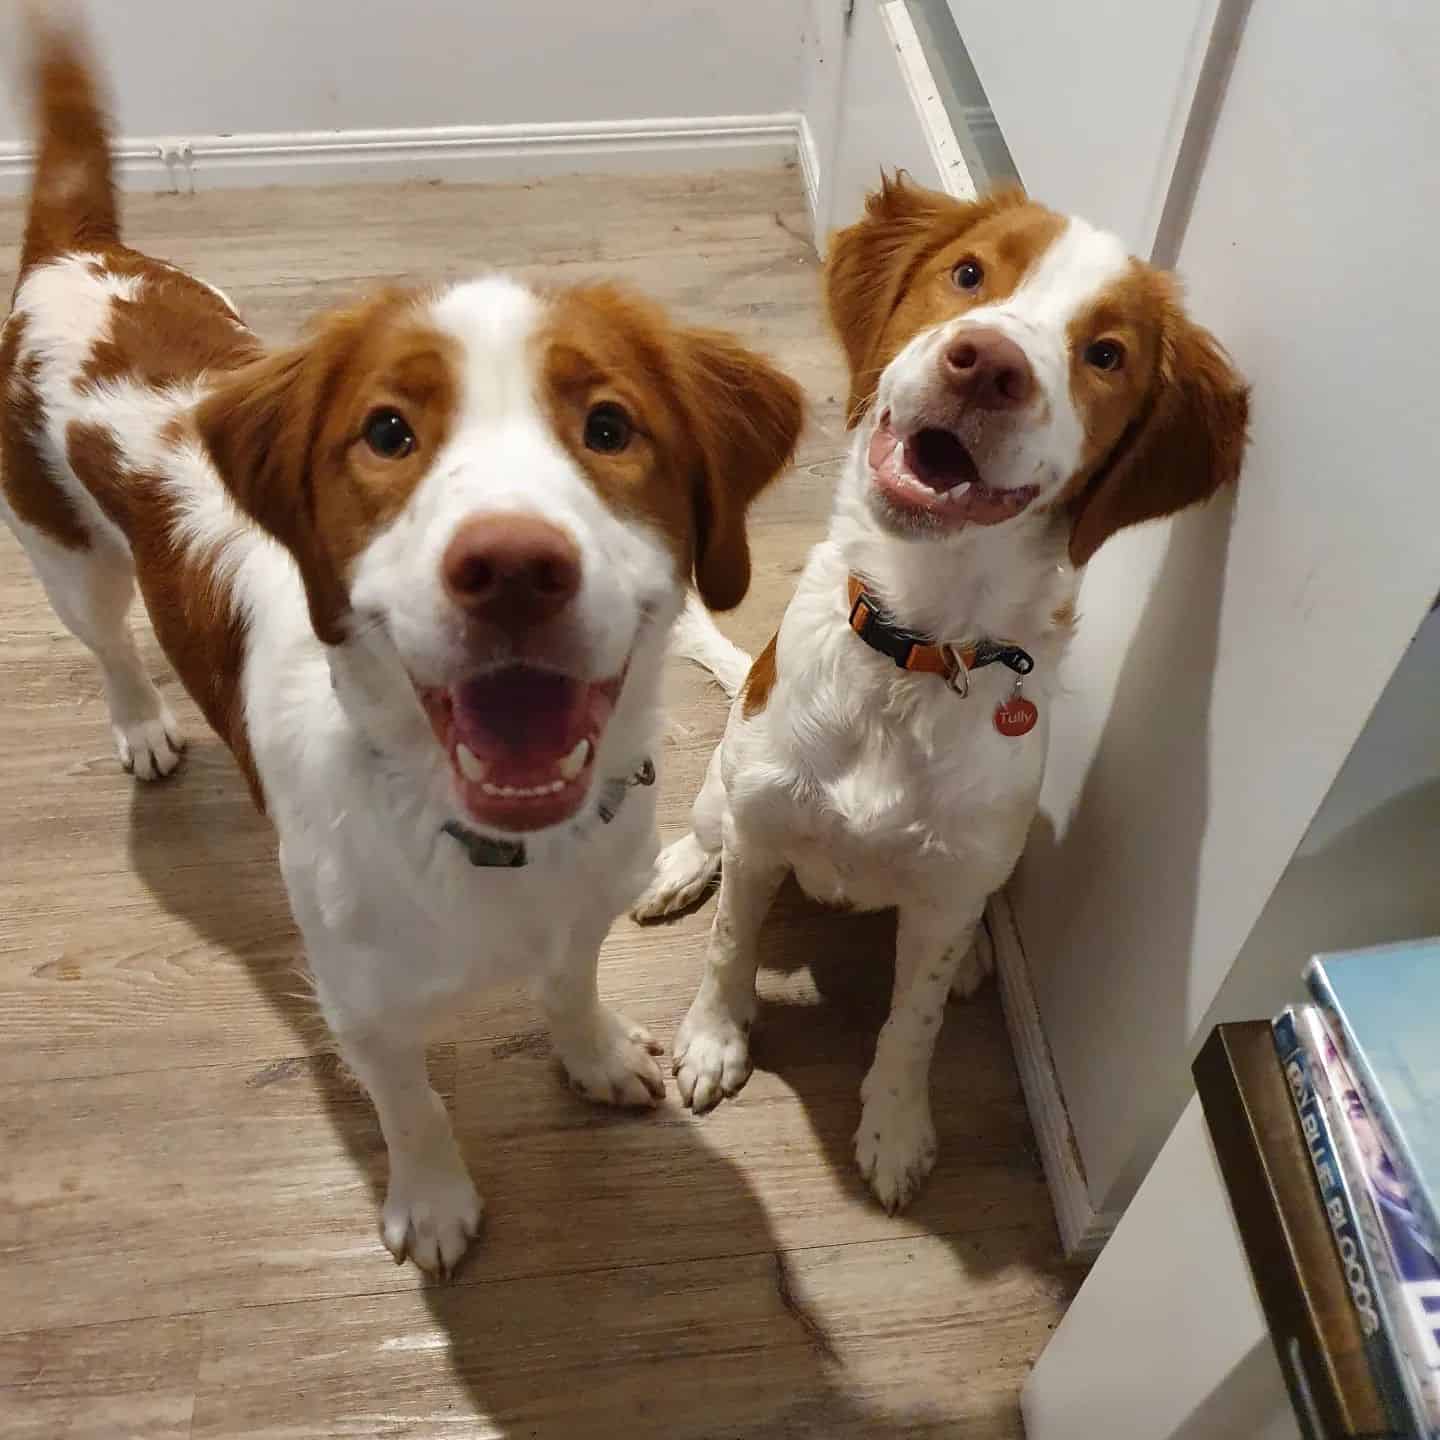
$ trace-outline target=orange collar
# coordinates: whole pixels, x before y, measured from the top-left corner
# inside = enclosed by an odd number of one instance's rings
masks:
[[[969,693],[969,672],[999,662],[1022,678],[1034,669],[1034,659],[1021,647],[1009,641],[979,639],[957,644],[936,641],[931,637],[899,626],[858,576],[850,574],[848,582],[850,628],[871,648],[893,660],[897,667],[908,672],[935,674],[943,679],[962,698]]]

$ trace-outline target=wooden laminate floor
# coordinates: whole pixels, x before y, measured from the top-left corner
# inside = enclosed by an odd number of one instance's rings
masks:
[[[456,1282],[437,1285],[389,1262],[374,1225],[385,1160],[371,1108],[338,1074],[308,1009],[270,832],[220,744],[206,732],[147,633],[145,654],[192,737],[187,761],[172,782],[138,787],[114,762],[97,671],[51,613],[11,536],[0,530],[0,1436],[17,1437],[532,1437],[541,1440],[1018,1436],[1017,1390],[1070,1293],[994,989],[948,1015],[933,1076],[942,1157],[927,1191],[904,1217],[889,1219],[870,1201],[849,1159],[859,1086],[889,994],[893,920],[821,913],[788,889],[767,926],[755,1076],[740,1098],[697,1122],[670,1096],[659,1112],[638,1118],[589,1108],[556,1081],[538,1019],[518,993],[480,997],[433,1053],[433,1067],[489,1210],[483,1242]],[[825,513],[842,446],[842,367],[827,335],[796,176],[781,169],[700,177],[579,178],[501,187],[367,187],[132,198],[126,237],[224,287],[266,338],[286,338],[312,310],[379,279],[456,277],[496,265],[552,281],[612,275],[642,286],[696,322],[726,325],[772,353],[807,386],[815,408],[796,471],[759,507],[755,591],[726,627],[746,645],[765,641]],[[695,990],[710,907],[678,923],[645,931],[621,920],[604,950],[601,983],[608,996],[667,1040]],[[719,692],[675,668],[661,828],[677,832],[725,717]],[[0,205],[0,283],[9,291],[22,217]]]

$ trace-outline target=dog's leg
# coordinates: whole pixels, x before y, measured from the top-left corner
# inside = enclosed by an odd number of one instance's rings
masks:
[[[649,886],[630,911],[634,919],[642,923],[662,918],[685,909],[698,900],[720,871],[722,854],[722,830],[727,801],[721,774],[721,747],[717,746],[710,759],[704,783],[692,807],[691,832],[665,848],[656,861]]]
[[[674,1071],[683,1102],[698,1114],[708,1111],[723,1098],[736,1095],[751,1075],[748,1036],[757,1008],[755,989],[759,930],[788,868],[782,861],[750,844],[732,845],[728,836],[723,852],[720,895],[710,936],[702,983],[674,1041]]]
[[[133,563],[127,549],[108,538],[97,534],[84,550],[62,546],[32,527],[12,518],[12,527],[23,545],[58,617],[95,655],[101,667],[116,749],[122,766],[143,781],[171,774],[178,764],[183,744],[178,724],[143,667],[127,620],[135,589]]]
[[[599,951],[609,927],[609,916],[583,919],[539,987],[539,999],[546,1016],[557,1055],[565,1069],[573,1089],[592,1101],[630,1107],[651,1107],[664,1096],[664,1078],[655,1058],[664,1050],[643,1027],[610,1009],[599,1001],[597,977]]]
[[[381,1221],[382,1240],[399,1264],[408,1257],[426,1272],[446,1275],[457,1265],[479,1228],[484,1207],[457,1147],[444,1103],[428,1084],[423,1041],[412,1035],[396,1036],[376,1029],[336,1032],[342,1056],[372,1098],[388,1149],[390,1176]]]
[[[878,1039],[874,1061],[861,1087],[862,1115],[855,1139],[857,1164],[882,1205],[893,1214],[908,1203],[930,1172],[936,1157],[936,1141],[930,1108],[929,1072],[948,993],[964,955],[962,947],[979,919],[985,899],[982,894],[967,906],[923,904],[901,906],[891,1013]]]
[[[963,953],[952,978],[950,992],[952,998],[963,1001],[973,998],[988,977],[994,973],[996,964],[994,944],[987,921],[983,916],[974,927],[973,936],[968,946],[962,945]]]

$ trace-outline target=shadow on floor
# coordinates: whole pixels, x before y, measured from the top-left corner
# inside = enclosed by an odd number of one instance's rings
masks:
[[[670,1440],[824,1440],[948,1437],[977,1440],[1020,1434],[1016,1407],[966,1415],[876,1411],[851,1394],[832,1343],[808,1308],[761,1205],[738,1169],[671,1112],[632,1117],[593,1109],[560,1088],[542,1054],[501,1046],[438,1047],[431,1058],[437,1086],[452,1104],[457,1086],[467,1102],[481,1092],[499,1100],[492,1113],[455,1115],[461,1144],[491,1206],[479,1251],[452,1283],[426,1285],[425,1301],[448,1336],[449,1363],[474,1412],[514,1440],[608,1440],[616,1434]],[[384,1150],[371,1108],[324,1050],[324,1032],[296,967],[275,937],[293,932],[268,824],[250,808],[243,784],[213,740],[205,737],[172,785],[134,788],[130,840],[131,859],[157,900],[216,946],[246,962],[259,992],[293,1030],[301,1067],[378,1205],[385,1181]],[[422,1357],[376,1358],[373,1375],[347,1365],[335,1408],[353,1407],[358,1425],[414,1404],[417,1424],[450,1402],[413,1378]],[[853,1057],[857,1087],[878,989],[868,979],[861,995],[832,1007],[836,1052]],[[761,1057],[787,1053],[823,1018],[770,1014]],[[315,1380],[334,1341],[296,1335],[296,1362]],[[303,1423],[303,1398],[289,1398],[276,1395],[276,1423]],[[374,1265],[388,1266],[371,1214],[356,1214],[356,1226],[374,1235]],[[457,1048],[476,1054],[473,1086],[457,1076]],[[681,1187],[696,1214],[660,1219]],[[723,1236],[723,1256],[689,1238],[687,1219],[700,1235]],[[834,1164],[845,1164],[846,1136],[825,1136]],[[525,1272],[541,1244],[562,1260]],[[327,1412],[323,1421],[341,1429],[345,1416]]]

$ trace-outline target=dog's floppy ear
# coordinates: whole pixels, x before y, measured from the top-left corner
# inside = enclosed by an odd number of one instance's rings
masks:
[[[698,454],[697,472],[692,479],[694,583],[703,601],[713,610],[731,609],[743,599],[751,578],[745,515],[750,504],[790,461],[803,424],[804,412],[801,387],[769,362],[750,351],[732,337],[716,331],[681,331],[675,376]]]
[[[1167,304],[1155,382],[1145,411],[1071,505],[1072,525],[1069,552],[1074,565],[1083,566],[1109,537],[1122,528],[1171,514],[1207,499],[1238,478],[1246,441],[1249,390],[1212,334],[1190,321],[1172,298]]]
[[[912,274],[925,257],[953,241],[973,225],[999,211],[1026,203],[1023,191],[1010,188],[976,201],[965,201],[913,184],[902,170],[892,177],[882,175],[881,187],[867,196],[863,218],[831,235],[825,273],[826,296],[831,320],[848,358],[851,380],[846,422],[853,427],[869,404],[885,360],[880,349],[886,323],[897,307]]]
[[[346,590],[322,536],[317,518],[316,477],[325,457],[324,431],[334,409],[346,369],[356,354],[368,324],[382,307],[395,303],[396,295],[387,292],[359,305],[322,316],[308,338],[223,377],[197,408],[195,416],[200,439],[239,509],[291,552],[302,575],[315,633],[325,644],[338,644],[344,637],[340,621],[349,608]]]

